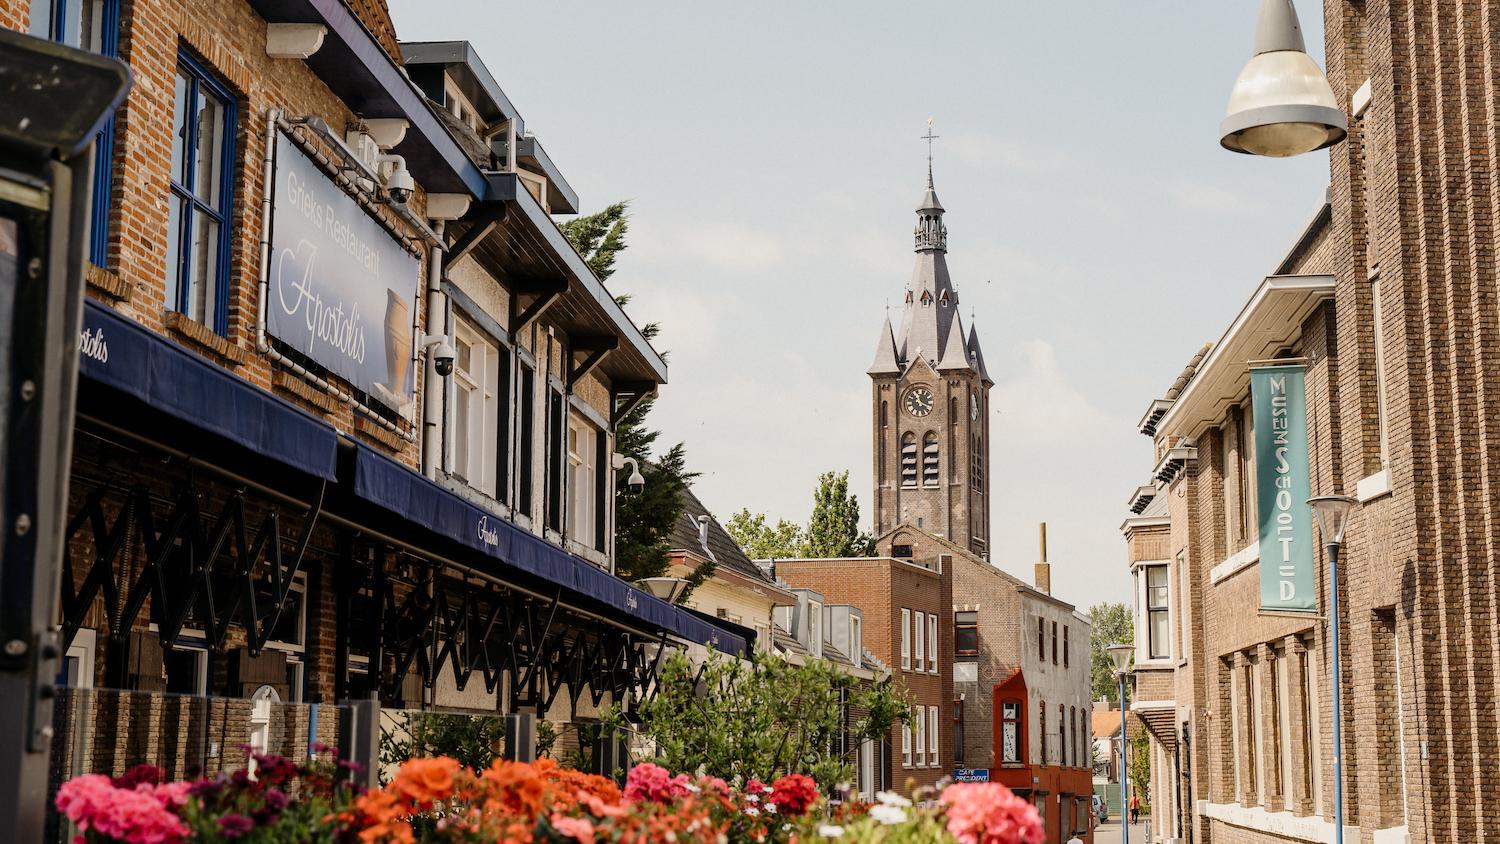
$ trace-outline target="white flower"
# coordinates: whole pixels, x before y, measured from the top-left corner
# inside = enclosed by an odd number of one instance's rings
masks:
[[[699,793],[702,789],[698,786],[694,784],[690,783],[684,783],[683,785],[689,792],[694,793]]]
[[[872,806],[867,814],[884,825],[891,825],[903,823],[907,820],[906,812],[901,807],[885,804]]]
[[[790,831],[793,826],[789,823],[784,823],[782,827],[782,831]]]
[[[752,803],[757,803],[760,801],[760,797],[754,794],[746,794],[745,797],[746,801]]]
[[[893,792],[885,791],[881,791],[875,795],[880,804],[887,806],[900,807],[910,807],[913,803],[908,799],[903,797]]]
[[[839,838],[843,836],[845,831],[842,826],[827,824],[820,824],[818,828],[818,832],[821,837],[828,838]]]
[[[772,803],[766,803],[766,809],[767,813],[773,814],[777,813],[777,809],[776,804]]]
[[[753,817],[760,815],[760,810],[752,806],[748,807],[744,810],[744,814]]]

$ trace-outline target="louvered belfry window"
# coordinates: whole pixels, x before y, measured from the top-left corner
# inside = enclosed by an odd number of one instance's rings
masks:
[[[910,431],[902,436],[901,447],[901,486],[913,487],[917,486],[917,446],[915,434]]]
[[[936,432],[928,432],[924,438],[922,454],[922,477],[924,486],[939,486],[939,451],[938,438]]]

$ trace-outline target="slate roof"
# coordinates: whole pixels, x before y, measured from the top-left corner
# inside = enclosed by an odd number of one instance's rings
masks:
[[[886,334],[882,333],[870,374],[887,374],[905,370],[919,356],[936,368],[948,371],[970,369],[983,373],[974,353],[978,345],[971,331],[967,344],[958,309],[961,301],[952,283],[946,260],[946,229],[942,221],[944,210],[936,196],[929,173],[928,185],[917,212],[916,259],[912,276],[907,288],[900,326],[894,335],[892,353],[888,355]]]
[[[712,556],[720,566],[768,584],[774,583],[755,565],[716,519],[712,515],[689,487],[683,491],[683,511],[675,521],[667,540],[670,549],[686,551],[702,556]],[[708,548],[704,549],[699,536],[698,517],[709,516],[708,531]]]

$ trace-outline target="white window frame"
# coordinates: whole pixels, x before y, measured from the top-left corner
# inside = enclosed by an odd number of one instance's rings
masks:
[[[926,722],[923,717],[922,706],[917,706],[916,711],[916,726],[914,739],[916,754],[915,766],[919,768],[926,767],[927,762],[926,743],[925,739],[926,733]]]
[[[938,628],[938,614],[929,614],[928,619],[928,672],[934,674],[938,673],[939,635]]]
[[[570,413],[566,438],[567,477],[565,484],[566,507],[565,528],[570,538],[581,545],[592,548],[596,544],[598,529],[597,501],[601,468],[599,464],[599,438],[605,434],[577,413]]]
[[[911,653],[910,632],[911,610],[907,608],[901,608],[901,666],[903,670],[911,670]]]
[[[93,688],[95,684],[97,633],[93,628],[79,628],[76,632],[73,641],[68,648],[63,658],[60,674],[65,681],[61,684],[74,688]],[[69,660],[75,660],[78,667],[76,682],[69,683],[66,673]]]
[[[912,744],[912,726],[908,723],[902,724],[902,751],[903,767],[910,768],[913,760],[911,742]]]
[[[456,311],[453,317],[454,349],[468,348],[468,367],[462,366],[462,358],[456,358],[453,373],[449,379],[450,411],[449,427],[454,445],[450,454],[452,471],[472,487],[492,497],[497,496],[498,421],[501,401],[499,371],[502,359],[498,343]],[[459,398],[464,398],[464,412],[460,413]]]
[[[851,653],[848,655],[855,668],[862,667],[862,620],[860,616],[850,614],[849,619],[849,646]]]
[[[1173,624],[1172,603],[1173,593],[1170,561],[1138,566],[1138,604],[1141,608],[1140,618],[1143,622],[1140,626],[1140,649],[1137,662],[1169,662],[1173,656],[1172,637]],[[1154,606],[1151,602],[1150,585],[1151,572],[1158,569],[1163,571],[1167,594],[1164,606],[1167,614],[1166,633],[1166,654],[1158,656],[1153,651],[1151,615]]]
[[[823,654],[824,629],[823,620],[823,604],[819,602],[808,601],[809,618],[808,631],[809,638],[808,647],[813,657],[821,658]]]
[[[918,673],[924,672],[923,664],[925,660],[925,631],[926,627],[925,618],[926,614],[921,611],[917,611],[914,618],[913,633],[914,641],[913,666]]]
[[[939,751],[939,707],[931,705],[928,709],[928,720],[927,739],[930,764],[935,767],[940,766]]]

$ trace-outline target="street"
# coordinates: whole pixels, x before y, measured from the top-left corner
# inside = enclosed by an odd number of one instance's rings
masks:
[[[1120,844],[1122,837],[1122,828],[1118,819],[1113,819],[1098,826],[1095,830],[1094,837],[1095,844]],[[1131,841],[1137,844],[1144,844],[1147,840],[1147,818],[1131,826]]]

